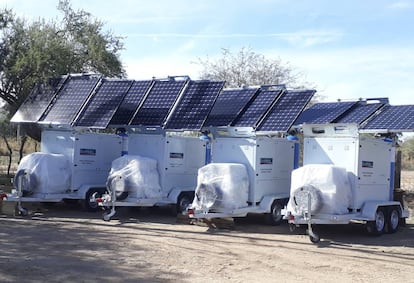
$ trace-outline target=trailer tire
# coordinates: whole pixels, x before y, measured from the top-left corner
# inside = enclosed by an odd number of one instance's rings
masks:
[[[267,224],[269,225],[276,226],[280,225],[283,219],[282,211],[283,207],[283,205],[281,201],[279,200],[274,200],[271,206],[270,213],[265,214],[265,219]]]
[[[29,196],[33,194],[33,189],[37,187],[38,184],[36,176],[34,174],[30,174],[27,169],[20,169],[15,175],[13,182],[15,189],[19,189],[17,188],[19,181],[20,178],[24,178],[22,181],[22,196],[25,197]],[[25,175],[29,175],[26,178]]]
[[[183,192],[178,196],[176,206],[176,213],[179,214],[180,214],[186,211],[189,205],[193,202],[194,196],[194,192]]]
[[[394,207],[390,208],[389,213],[387,213],[387,219],[386,223],[387,233],[394,233],[398,230],[399,226],[400,218],[400,213],[398,209]]]
[[[107,185],[108,189],[112,190],[115,189],[115,192],[116,200],[119,201],[125,200],[128,196],[129,194],[127,190],[126,191],[125,180],[122,175],[115,175],[117,176],[113,176],[107,181]]]
[[[375,220],[373,221],[369,221],[366,223],[366,227],[369,234],[376,236],[382,235],[385,229],[386,219],[385,213],[383,208],[378,208],[375,214]]]
[[[88,190],[85,196],[84,205],[85,209],[90,212],[95,212],[99,210],[99,206],[97,202],[93,202],[90,200],[92,196],[96,193],[96,197],[101,197],[104,193],[105,189],[101,188],[92,188]]]
[[[301,213],[308,210],[308,196],[310,196],[311,202],[311,209],[310,213],[316,213],[321,209],[322,205],[322,200],[321,191],[315,187],[311,185],[306,185],[296,189],[293,193],[293,202],[295,205],[296,212]]]

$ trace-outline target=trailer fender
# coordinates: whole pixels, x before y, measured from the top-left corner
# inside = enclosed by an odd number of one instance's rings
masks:
[[[173,188],[168,195],[168,199],[173,203],[176,203],[178,200],[179,195],[183,192],[194,192],[194,189],[188,188]]]
[[[401,206],[399,202],[395,201],[386,201],[382,202],[378,201],[368,201],[366,202],[365,202],[361,210],[361,215],[365,218],[369,219],[370,220],[374,220],[375,218],[375,214],[378,208],[378,207],[382,207],[397,206],[400,208],[400,214],[401,212]]]
[[[270,196],[264,196],[260,202],[259,206],[260,208],[260,210],[269,212],[271,211],[271,207],[274,201],[277,200],[281,200],[286,202],[286,204],[289,197],[288,195],[282,195],[278,196],[272,195]]]

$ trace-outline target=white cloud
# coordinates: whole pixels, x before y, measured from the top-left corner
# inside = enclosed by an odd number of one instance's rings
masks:
[[[281,34],[280,38],[284,39],[294,46],[307,47],[324,44],[339,41],[343,37],[343,33],[339,31],[329,30],[304,30],[301,31],[290,33]]]
[[[414,8],[414,3],[409,1],[398,1],[393,3],[387,6],[389,7],[387,8],[399,10],[404,10]]]

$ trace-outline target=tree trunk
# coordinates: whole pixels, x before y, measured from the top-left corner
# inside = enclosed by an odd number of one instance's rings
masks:
[[[21,137],[21,140],[19,152],[19,164],[21,160],[23,158],[24,148],[25,144],[27,140],[27,136],[25,135]]]
[[[10,171],[12,163],[12,154],[13,152],[11,147],[5,135],[3,135],[3,138],[6,144],[7,148],[9,152],[9,160],[7,172],[7,177],[10,177]]]

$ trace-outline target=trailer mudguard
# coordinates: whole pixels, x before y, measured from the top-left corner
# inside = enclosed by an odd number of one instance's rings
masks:
[[[375,214],[378,208],[379,207],[383,207],[396,206],[400,207],[400,211],[402,211],[401,205],[400,202],[396,201],[366,201],[363,206],[361,212],[362,217],[370,220],[374,220],[375,218]]]
[[[171,202],[172,203],[177,203],[179,195],[183,192],[194,192],[194,188],[173,188],[168,195],[168,197],[167,197]]]
[[[269,196],[264,196],[260,202],[259,206],[261,210],[269,212],[271,211],[271,207],[272,205],[275,200],[281,200],[286,199],[286,201],[289,197],[289,195],[271,195]]]

